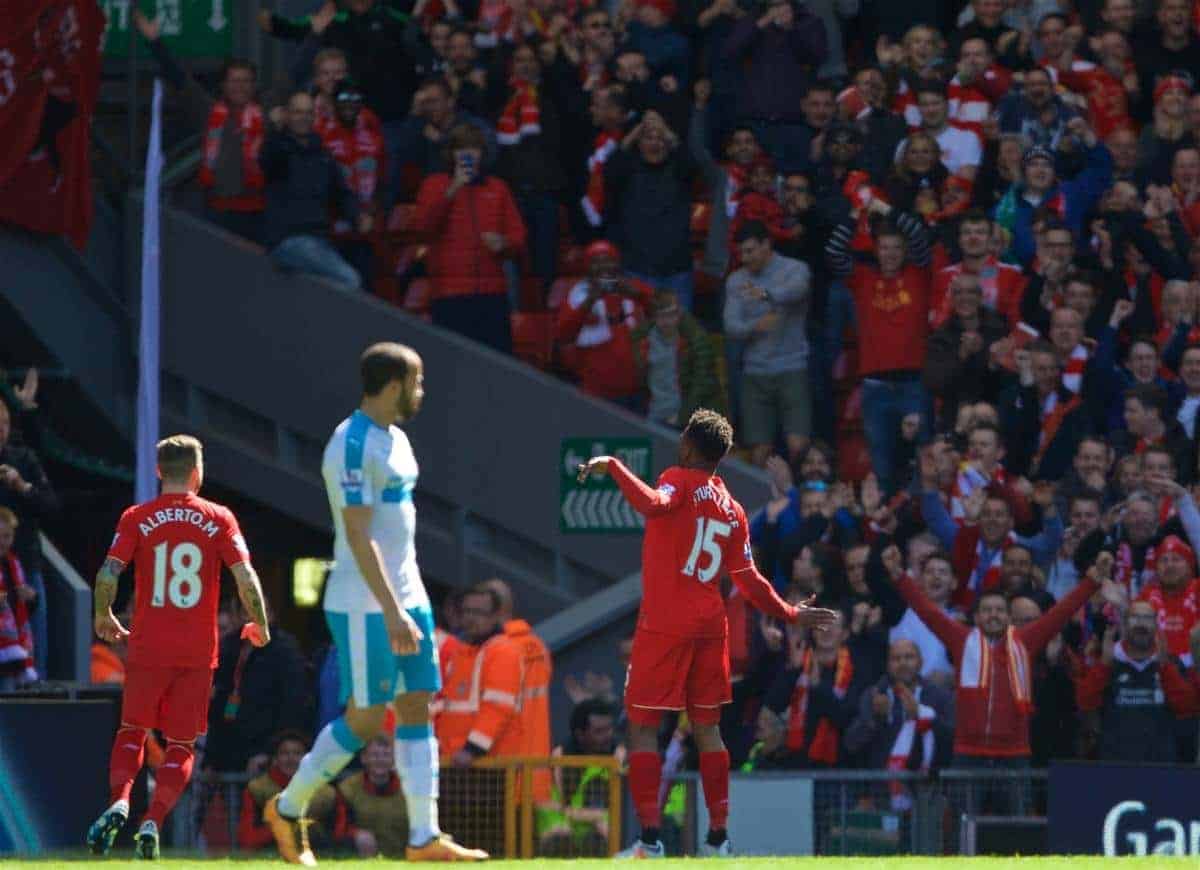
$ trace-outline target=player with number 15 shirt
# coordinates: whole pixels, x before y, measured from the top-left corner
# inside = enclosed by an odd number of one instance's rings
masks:
[[[733,444],[732,426],[719,414],[702,408],[692,415],[680,438],[678,463],[661,475],[652,489],[613,457],[595,457],[579,468],[580,483],[590,474],[609,474],[633,508],[646,517],[642,556],[642,599],[627,676],[625,702],[630,725],[629,786],[642,829],[641,838],[622,856],[654,859],[665,854],[659,837],[661,766],[657,743],[658,727],[664,711],[686,711],[699,753],[699,765],[711,828],[700,854],[727,856],[732,852],[725,827],[728,810],[729,758],[719,732],[720,707],[732,700],[726,614],[719,581],[726,575],[750,602],[769,616],[818,628],[837,619],[832,611],[784,602],[754,566],[745,511],[731,496],[715,471]]]

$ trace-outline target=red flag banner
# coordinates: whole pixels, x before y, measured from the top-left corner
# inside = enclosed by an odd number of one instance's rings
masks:
[[[90,129],[98,88],[100,64],[100,43],[106,21],[95,0],[0,0],[0,113],[0,220],[46,234],[65,234],[80,248],[85,243],[92,215],[90,156]]]

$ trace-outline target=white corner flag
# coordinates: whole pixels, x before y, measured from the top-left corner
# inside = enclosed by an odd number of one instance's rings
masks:
[[[143,214],[140,323],[139,344],[139,376],[136,415],[136,466],[135,501],[139,503],[155,498],[158,493],[156,466],[156,445],[159,438],[160,393],[159,389],[160,283],[160,179],[163,162],[161,143],[161,118],[162,82],[156,78],[154,82],[151,123],[145,170]]]

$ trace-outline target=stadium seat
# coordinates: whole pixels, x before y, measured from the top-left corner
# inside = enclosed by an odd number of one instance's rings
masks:
[[[579,365],[579,351],[577,346],[573,343],[557,344],[557,360],[559,368],[572,376],[577,376]]]
[[[552,361],[555,335],[555,314],[548,312],[517,312],[512,314],[510,320],[512,332],[514,355],[539,369],[547,369]]]
[[[860,432],[838,432],[838,476],[840,480],[851,482],[861,482],[871,470],[870,458],[865,436]]]
[[[389,214],[387,222],[387,232],[403,241],[416,241],[418,235],[412,227],[415,210],[415,206],[408,203],[398,203]]]
[[[552,311],[556,311],[564,303],[570,291],[584,276],[571,275],[557,278],[552,284],[547,299],[547,308]]]

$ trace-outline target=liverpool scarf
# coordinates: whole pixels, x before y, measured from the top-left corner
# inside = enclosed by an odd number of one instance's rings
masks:
[[[264,185],[264,178],[258,162],[258,157],[264,136],[264,122],[261,107],[254,103],[249,103],[241,109],[238,122],[242,135],[241,149],[242,153],[243,185],[246,190],[260,190]],[[229,106],[221,100],[213,105],[209,114],[203,152],[203,158],[199,171],[200,184],[209,189],[215,185],[214,169],[220,153],[224,131],[231,112]]]
[[[540,135],[541,131],[537,89],[535,85],[519,77],[514,77],[510,82],[512,93],[498,120],[496,131],[498,144],[506,146],[518,145],[525,136],[530,137]]]
[[[786,745],[790,751],[801,752],[805,747],[807,710],[810,692],[819,682],[818,666],[813,651],[810,647],[805,652],[801,667],[788,708],[788,719]],[[837,762],[840,733],[833,723],[823,716],[817,723],[807,754],[808,760],[833,765]],[[844,697],[850,685],[853,674],[853,664],[848,648],[844,645],[838,649],[835,667],[833,691],[836,697],[840,699]]]

